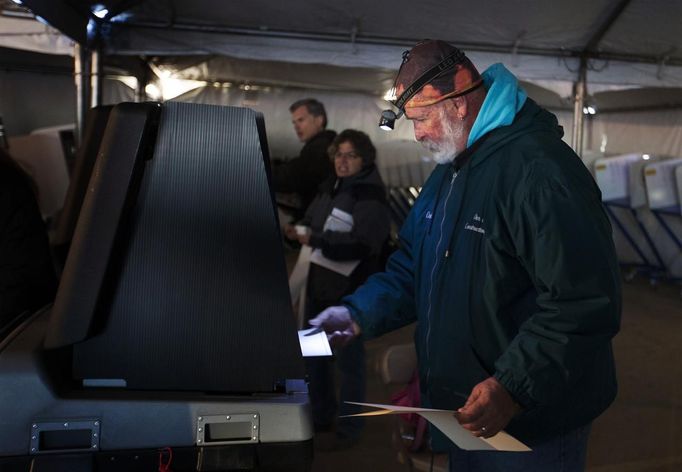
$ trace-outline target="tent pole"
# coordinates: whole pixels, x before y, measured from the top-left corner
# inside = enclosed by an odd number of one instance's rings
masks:
[[[145,59],[143,58],[141,59],[142,65],[141,69],[137,76],[137,87],[135,93],[135,102],[143,102],[147,101],[146,87],[149,82],[149,67]]]
[[[90,55],[91,65],[91,75],[90,79],[91,95],[91,107],[95,107],[102,104],[102,74],[101,53],[99,49],[97,49],[92,51]]]
[[[582,157],[583,145],[583,134],[584,116],[583,109],[585,101],[586,87],[586,76],[587,62],[585,57],[581,57],[580,68],[578,76],[578,80],[574,83],[574,108],[572,146],[577,155]]]
[[[76,89],[76,140],[78,145],[82,143],[83,129],[85,116],[89,107],[90,95],[90,69],[89,71],[87,48],[76,42],[74,49],[74,81]]]

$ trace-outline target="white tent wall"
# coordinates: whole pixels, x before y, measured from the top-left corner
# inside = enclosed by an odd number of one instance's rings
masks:
[[[302,145],[297,139],[293,130],[289,108],[292,103],[304,98],[315,98],[324,104],[328,118],[328,128],[338,131],[348,128],[354,128],[366,132],[376,144],[395,139],[413,139],[411,124],[406,120],[397,120],[395,131],[387,132],[378,129],[379,113],[389,105],[378,98],[368,94],[334,91],[276,87],[269,87],[264,90],[246,91],[236,87],[215,87],[209,86],[200,88],[176,98],[176,101],[235,106],[245,106],[263,113],[272,157],[292,157],[297,155]]]
[[[235,87],[217,87],[210,86],[197,89],[174,99],[178,101],[219,105],[246,106],[263,114],[271,157],[287,159],[298,155],[302,145],[297,139],[293,130],[289,108],[292,103],[305,98],[314,98],[324,103],[328,118],[328,128],[339,132],[350,127],[366,132],[371,138],[378,150],[377,163],[385,176],[394,176],[389,184],[398,185],[420,185],[432,164],[425,164],[425,154],[414,141],[411,123],[406,120],[398,120],[394,131],[386,132],[379,129],[378,122],[381,110],[387,107],[387,103],[376,97],[368,94],[348,92],[277,87],[271,87],[248,91]],[[399,173],[393,171],[395,166],[405,166]],[[405,142],[405,146],[395,146],[390,143]]]
[[[0,16],[0,47],[13,48],[43,53],[68,55],[72,54],[74,42],[62,34],[57,30],[49,26],[29,18],[12,18],[4,16]]]
[[[180,31],[171,37],[160,30],[141,30],[119,30],[106,51],[111,54],[172,56],[177,55],[222,55],[240,59],[280,61],[284,58],[289,62],[304,64],[325,64],[344,67],[382,68],[396,71],[399,66],[402,52],[410,47],[399,45],[383,45],[301,39],[295,39]],[[541,83],[546,87],[550,86],[563,97],[570,94],[573,82],[577,80],[580,61],[574,57],[557,57],[499,52],[472,51],[463,46],[464,50],[481,72],[494,63],[503,62],[519,79]],[[682,66],[661,66],[654,64],[636,64],[614,60],[604,61],[589,61],[588,80],[595,91],[610,86],[650,86],[654,87],[677,86],[682,85]]]
[[[682,157],[682,109],[597,114],[593,119],[589,120],[591,129],[586,133],[587,139],[585,144],[587,149],[600,150],[604,142],[603,152],[610,154],[621,154],[636,152]]]
[[[379,129],[378,122],[381,111],[389,106],[387,102],[374,95],[354,92],[305,89],[282,87],[264,87],[258,90],[251,89],[247,91],[240,87],[208,86],[195,89],[173,100],[207,104],[238,106],[246,106],[263,113],[271,156],[275,158],[291,158],[297,156],[302,146],[296,138],[292,127],[289,106],[297,100],[310,97],[317,99],[325,105],[328,117],[328,128],[338,131],[348,128],[358,129],[368,134],[377,148],[378,158],[378,165],[389,185],[404,186],[420,186],[434,164],[428,161],[427,153],[415,142],[411,122],[405,119],[397,120],[395,129],[390,133]],[[572,112],[555,111],[560,125],[564,128],[564,141],[570,144],[572,129]]]
[[[76,101],[74,81],[72,75],[42,73],[7,70],[0,70],[0,113],[8,136],[16,136],[30,133],[34,129],[73,123],[75,119],[75,105]],[[134,101],[134,91],[118,80],[104,79],[103,84],[103,104],[113,104],[125,101]]]
[[[8,136],[27,134],[36,128],[73,123],[74,116],[75,93],[72,76],[67,75],[45,74],[17,71],[0,71],[0,111]]]
[[[135,102],[135,91],[123,82],[114,78],[104,77],[102,85],[102,105],[113,105],[124,102]]]

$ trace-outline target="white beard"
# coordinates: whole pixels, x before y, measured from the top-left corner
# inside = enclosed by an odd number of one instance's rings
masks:
[[[442,108],[439,115],[443,128],[443,138],[441,142],[425,139],[420,142],[428,151],[430,154],[429,158],[439,164],[446,164],[452,162],[461,151],[456,144],[462,137],[464,130],[461,124],[454,128],[452,121],[447,118]]]

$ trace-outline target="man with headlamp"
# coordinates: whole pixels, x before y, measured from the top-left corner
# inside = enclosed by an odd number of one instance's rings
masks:
[[[385,272],[376,274],[338,306],[328,308],[310,322],[325,329],[332,343],[343,343],[361,333],[368,339],[417,321],[415,336],[423,406],[455,410],[458,421],[477,436],[491,437],[503,429],[530,445],[533,452],[515,453],[458,450],[433,428],[432,446],[436,450],[449,450],[452,471],[583,471],[590,423],[610,405],[617,391],[611,340],[619,329],[621,305],[620,276],[607,215],[603,209],[598,188],[578,156],[561,140],[562,130],[555,117],[528,98],[513,75],[499,63],[492,66],[481,75],[462,52],[444,42],[426,40],[405,54],[395,84],[397,112],[383,112],[381,125],[389,128],[402,115],[413,122],[415,136],[433,155],[437,163],[400,232],[401,247],[389,260]]]

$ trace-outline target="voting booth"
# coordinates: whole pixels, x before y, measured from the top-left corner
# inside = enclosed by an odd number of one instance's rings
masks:
[[[668,278],[675,281],[682,280],[682,229],[682,202],[679,195],[679,186],[676,174],[676,170],[682,166],[682,158],[674,158],[646,165],[644,171],[649,208],[665,234],[661,238],[661,250],[666,268],[668,268]],[[676,261],[681,269],[675,267]]]
[[[680,204],[678,182],[675,174],[678,167],[682,166],[682,158],[676,158],[646,165],[644,172],[647,193],[648,205],[651,210],[657,210],[675,214],[680,214]]]
[[[640,271],[654,278],[664,271],[664,264],[650,234],[650,223],[647,207],[646,189],[643,176],[643,168],[648,163],[658,161],[661,157],[647,154],[633,153],[624,155],[600,158],[594,161],[594,173],[595,179],[602,193],[602,200],[614,226],[614,241],[620,262],[635,269],[629,276],[633,276]]]
[[[624,155],[605,158],[599,158],[594,161],[594,173],[595,179],[602,193],[602,199],[606,202],[620,202],[625,205],[632,206],[631,199],[631,194],[638,189],[631,184],[630,173],[633,165],[643,160],[642,154],[628,154]],[[639,199],[637,195],[634,205],[639,206]]]
[[[262,117],[249,109],[180,103],[119,104],[111,112],[74,233],[71,247],[54,304],[28,316],[0,343],[0,470],[7,471],[159,470],[159,464],[173,456],[172,470],[229,470],[308,471],[312,460],[312,423],[297,332],[291,308],[274,200],[269,185],[269,158]]]

